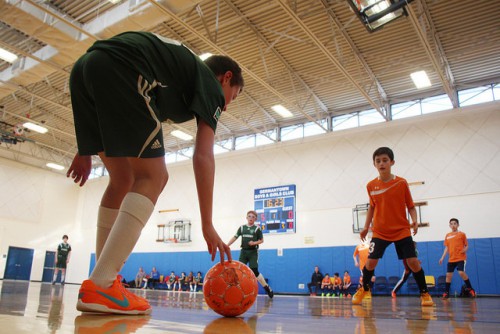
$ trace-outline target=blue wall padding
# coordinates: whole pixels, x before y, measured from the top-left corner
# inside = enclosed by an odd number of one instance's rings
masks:
[[[280,293],[307,293],[307,284],[316,265],[320,267],[321,272],[332,275],[337,271],[342,278],[345,269],[350,272],[353,283],[357,283],[359,276],[359,269],[355,267],[352,257],[355,246],[338,246],[336,247],[297,248],[289,248],[283,249],[283,255],[279,257],[276,249],[259,251],[259,270],[269,282],[274,291]],[[172,252],[150,253],[135,253],[131,254],[120,273],[128,280],[133,280],[139,267],[142,266],[146,272],[150,272],[154,265],[162,275],[169,275],[172,270],[177,274],[201,271],[205,275],[215,262],[211,262],[208,252]],[[469,246],[466,270],[472,284],[478,293],[500,295],[500,238],[486,238],[482,239],[469,239]],[[446,275],[446,268],[447,256],[442,266],[438,262],[445,248],[442,241],[418,242],[419,258],[426,275],[433,275],[436,279],[442,275]],[[396,248],[392,245],[387,248],[383,258],[379,262],[375,271],[376,276],[401,276],[404,270],[401,261],[397,260]],[[455,270],[450,291],[453,296],[455,291],[459,294],[463,281]],[[95,257],[91,254],[90,272],[95,264]],[[233,259],[237,260],[239,256],[239,251],[232,251]],[[405,285],[400,293],[409,293]],[[299,289],[300,282],[306,285],[304,289]],[[259,292],[264,293],[260,286]],[[218,254],[216,260],[220,258]]]

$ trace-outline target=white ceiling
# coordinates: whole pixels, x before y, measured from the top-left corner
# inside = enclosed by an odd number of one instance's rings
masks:
[[[207,0],[203,1],[187,0],[123,0],[114,5],[108,1],[73,0],[0,0],[0,46],[24,58],[24,67],[14,69],[12,64],[0,61],[0,134],[11,135],[16,125],[30,119],[49,128],[47,135],[25,131],[17,144],[0,143],[0,156],[26,164],[43,167],[48,160],[68,166],[76,150],[76,145],[68,86],[69,75],[73,63],[95,40],[107,38],[127,30],[147,30],[182,41],[196,52],[224,53],[235,59],[243,67],[246,84],[244,91],[222,116],[217,131],[217,140],[269,130],[279,126],[318,120],[354,111],[376,109],[389,120],[388,104],[445,93],[457,108],[457,90],[500,81],[500,8],[497,1],[481,0],[414,0],[408,8],[408,16],[395,21],[376,32],[369,33],[351,10],[346,0]],[[195,121],[179,124],[164,124],[165,144],[168,150],[174,151],[192,144],[177,139],[169,134],[175,127],[193,135],[197,132]],[[417,90],[410,78],[410,73],[425,69],[433,85],[429,89]],[[284,104],[295,116],[285,120],[269,109],[276,104]]]

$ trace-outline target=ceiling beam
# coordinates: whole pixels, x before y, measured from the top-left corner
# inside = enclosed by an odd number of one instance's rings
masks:
[[[189,25],[168,8],[154,0],[148,0],[151,4],[155,6],[172,20],[176,23],[180,25],[189,32],[208,45],[220,54],[225,54],[237,62],[237,58],[233,56],[224,50],[215,43],[208,38],[203,35],[198,31]],[[269,91],[279,98],[283,102],[291,106],[296,106],[296,104],[291,101],[285,96],[245,66],[243,64],[239,63],[240,68],[247,74]],[[317,121],[309,115],[304,113],[305,117],[312,122],[316,123],[318,126],[323,127]],[[304,112],[299,108],[302,113]]]
[[[435,30],[434,26],[426,13],[427,11],[420,1],[419,2],[422,12],[419,19],[411,5],[407,6],[408,17],[424,49],[432,64],[432,65],[440,80],[444,90],[451,101],[454,108],[458,108],[459,106],[457,91],[454,85],[454,79],[441,43]],[[429,26],[429,33],[427,33],[426,24]],[[427,21],[425,23],[420,20]],[[435,54],[433,50],[434,49],[437,54]],[[433,49],[432,43],[435,47]]]
[[[263,42],[266,46],[281,62],[287,69],[302,85],[314,98],[320,109],[324,112],[328,111],[327,107],[315,93],[300,76],[291,66],[288,62],[274,47],[274,45],[267,41],[263,35],[249,19],[229,0],[224,0],[230,9],[231,8],[252,31],[256,35],[259,40]]]
[[[332,22],[335,26],[344,39],[349,45],[354,56],[363,67],[372,82],[377,88],[377,90],[381,104],[381,105],[385,105],[388,103],[388,99],[387,94],[364,58],[362,54],[354,43],[342,24],[333,11],[326,0],[321,0],[322,5],[326,9],[329,16]]]
[[[275,0],[292,20],[294,21],[296,25],[300,27],[303,31],[323,53],[336,67],[347,79],[363,96],[367,100],[371,106],[375,109],[386,119],[387,119],[385,107],[386,106],[377,104],[363,88],[351,75],[347,70],[340,62],[326,47],[309,28],[302,21],[292,9],[286,4],[284,0]]]

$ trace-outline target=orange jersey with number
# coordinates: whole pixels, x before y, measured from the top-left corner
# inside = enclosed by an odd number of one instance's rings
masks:
[[[467,239],[465,233],[460,231],[455,232],[451,232],[446,235],[444,242],[444,246],[448,248],[449,256],[449,262],[457,262],[466,260],[466,253],[461,253],[463,249],[467,246]]]
[[[359,268],[362,269],[363,269],[365,265],[368,258],[369,252],[369,244],[361,244],[357,246],[356,247],[353,256],[359,256]]]
[[[367,190],[369,195],[370,204],[374,209],[372,231],[373,229],[373,237],[389,241],[396,241],[411,236],[410,225],[407,216],[406,208],[411,209],[414,205],[407,181],[403,178],[395,176],[395,178],[387,182],[383,182],[377,178],[369,182],[367,186]]]
[[[344,275],[343,280],[343,284],[346,285],[350,284],[351,283],[351,279],[349,275]]]

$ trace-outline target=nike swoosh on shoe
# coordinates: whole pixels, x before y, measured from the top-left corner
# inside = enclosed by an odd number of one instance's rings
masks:
[[[121,307],[125,308],[129,306],[130,305],[129,301],[123,293],[122,294],[123,299],[121,300],[109,295],[105,293],[100,291],[95,291],[99,294],[106,298],[115,303]]]

